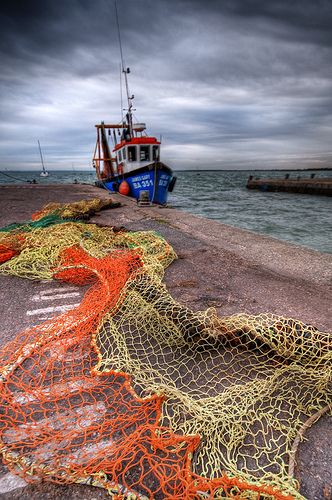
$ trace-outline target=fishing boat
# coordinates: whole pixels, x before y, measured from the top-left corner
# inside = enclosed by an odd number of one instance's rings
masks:
[[[161,161],[161,140],[147,134],[145,123],[135,123],[133,119],[133,103],[134,95],[129,94],[128,80],[129,68],[125,68],[123,58],[119,25],[117,16],[121,61],[121,73],[123,74],[128,106],[125,114],[119,123],[107,124],[103,122],[96,125],[97,137],[93,158],[93,165],[96,171],[96,185],[107,189],[112,192],[117,192],[134,198],[142,204],[153,204],[166,205],[168,194],[173,190],[176,180],[171,168]]]
[[[41,161],[42,167],[42,171],[40,173],[40,177],[48,177],[49,175],[49,173],[45,168],[42,152],[40,144],[40,142],[38,139],[38,144],[39,150]]]
[[[119,124],[97,124],[97,141],[93,160],[97,178],[96,185],[103,187],[111,191],[130,196],[138,200],[163,205],[167,203],[168,192],[173,190],[176,179],[170,167],[160,161],[160,152],[161,142],[154,137],[144,134],[146,124],[131,124],[130,108],[126,122]],[[107,131],[113,130],[112,136],[114,141],[112,151],[107,138]],[[116,138],[116,130],[120,132],[120,140]]]

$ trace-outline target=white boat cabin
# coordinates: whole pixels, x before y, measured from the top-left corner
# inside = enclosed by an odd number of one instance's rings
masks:
[[[119,175],[139,169],[160,160],[160,143],[155,137],[135,137],[128,141],[124,140],[117,144],[113,150],[113,154],[115,154],[116,158],[115,164]]]
[[[111,178],[114,176],[120,176],[149,166],[153,167],[156,163],[160,161],[160,150],[161,142],[154,137],[143,135],[145,128],[145,124],[134,124],[130,126],[126,123],[120,125],[106,124],[102,123],[96,126],[97,130],[97,140],[93,160],[97,173],[98,178],[102,179]],[[109,130],[108,136],[112,136],[114,146],[111,154],[109,142],[106,135],[106,130]],[[116,133],[116,129],[121,136],[118,140]],[[113,134],[109,131],[113,129]]]

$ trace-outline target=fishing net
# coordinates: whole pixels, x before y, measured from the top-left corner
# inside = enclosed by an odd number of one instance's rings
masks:
[[[115,208],[121,205],[119,203],[115,203],[111,200],[107,199],[94,199],[90,200],[82,200],[77,202],[65,204],[55,203],[50,203],[44,206],[40,211],[36,212],[32,215],[32,220],[21,223],[14,223],[6,226],[0,229],[0,233],[13,232],[27,232],[35,229],[47,227],[55,224],[59,224],[74,220],[88,219],[97,212],[109,208]]]
[[[92,215],[104,209],[117,207],[121,203],[114,203],[112,199],[102,199],[96,198],[91,200],[82,200],[77,202],[65,204],[57,203],[50,203],[46,205],[39,211],[35,212],[32,216],[32,220],[35,221],[43,219],[49,215],[56,216],[63,219],[70,219],[74,218],[79,219],[88,219]]]
[[[213,498],[254,499],[301,499],[296,483],[287,468],[294,454],[293,444],[305,421],[331,403],[331,335],[298,321],[269,314],[254,316],[242,314],[220,318],[213,309],[195,313],[173,299],[162,282],[164,270],[176,257],[172,247],[154,232],[127,232],[80,222],[67,222],[22,233],[6,231],[0,237],[0,244],[15,253],[0,265],[0,272],[33,279],[51,279],[88,287],[80,306],[23,332],[4,348],[1,357],[1,381],[0,446],[5,461],[10,469],[28,480],[41,479],[63,483],[74,482],[105,487],[114,498],[184,499]]]

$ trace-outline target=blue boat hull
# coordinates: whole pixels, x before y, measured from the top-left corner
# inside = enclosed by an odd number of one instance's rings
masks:
[[[132,197],[138,200],[140,199],[140,193],[144,191],[149,193],[149,198],[150,202],[162,205],[167,203],[168,192],[172,190],[174,186],[176,178],[174,177],[171,169],[163,164],[159,164],[157,169],[154,165],[150,165],[144,168],[122,175],[102,180],[95,182],[98,186],[106,188],[111,192],[118,192],[121,182],[125,181],[128,183],[130,190],[128,196]]]

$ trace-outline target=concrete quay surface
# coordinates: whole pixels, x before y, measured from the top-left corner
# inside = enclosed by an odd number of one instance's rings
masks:
[[[221,316],[244,312],[251,314],[269,312],[297,319],[314,325],[324,331],[332,331],[331,307],[332,287],[332,256],[192,215],[171,208],[151,207],[138,207],[134,200],[118,195],[111,195],[112,200],[122,202],[120,207],[103,211],[93,217],[91,222],[137,230],[154,230],[166,238],[173,246],[179,258],[166,270],[165,282],[173,297],[194,310],[201,310],[214,306]],[[25,280],[9,276],[0,276],[0,315],[2,327],[0,338],[0,345],[4,345],[23,329],[38,323],[79,303],[84,293],[81,289],[51,282]],[[44,204],[55,201],[65,203],[97,197],[110,198],[108,192],[90,185],[77,184],[73,185],[0,185],[0,226],[29,220],[33,212],[39,210]],[[332,483],[331,417],[325,414],[306,434],[306,440],[299,447],[296,473],[301,485],[301,493],[311,500],[327,499]],[[25,486],[24,481],[13,477],[4,466],[0,470],[0,498],[9,499],[76,499],[110,498],[103,490],[77,485],[62,486],[46,483]]]

